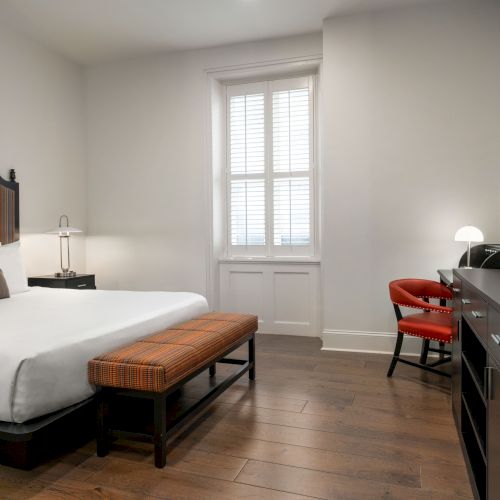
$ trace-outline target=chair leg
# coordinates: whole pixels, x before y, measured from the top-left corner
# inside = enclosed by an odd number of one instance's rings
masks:
[[[394,353],[389,369],[387,373],[387,377],[391,377],[398,361],[403,341],[404,335],[403,333],[399,332],[398,333],[397,339],[396,343]]]
[[[422,342],[422,346],[420,359],[420,363],[422,364],[426,364],[427,362],[427,358],[429,350],[430,341],[428,339],[424,339]]]
[[[444,350],[445,348],[445,343],[443,342],[439,342],[439,348],[440,350]],[[439,353],[439,359],[444,359],[444,353]]]

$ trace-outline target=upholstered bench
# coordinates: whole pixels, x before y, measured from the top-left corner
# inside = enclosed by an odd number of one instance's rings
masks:
[[[98,386],[97,456],[105,456],[109,450],[108,438],[110,433],[109,407],[116,396],[124,396],[128,398],[151,398],[154,402],[154,429],[155,465],[160,468],[166,465],[166,447],[167,439],[183,426],[187,420],[197,414],[247,371],[251,380],[255,380],[255,356],[254,335],[258,328],[257,317],[252,315],[221,313],[210,313],[159,332],[111,352],[98,356],[89,362],[88,371],[89,382]],[[167,422],[167,397],[184,384],[208,368],[210,377],[215,377],[217,362],[240,365],[239,369],[233,374],[211,388],[203,397],[170,422]],[[248,360],[230,359],[225,356],[247,342],[249,346]]]

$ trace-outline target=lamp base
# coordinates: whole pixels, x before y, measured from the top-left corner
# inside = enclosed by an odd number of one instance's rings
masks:
[[[62,272],[57,272],[53,275],[56,277],[74,277],[76,276],[76,272],[74,271],[66,271]]]

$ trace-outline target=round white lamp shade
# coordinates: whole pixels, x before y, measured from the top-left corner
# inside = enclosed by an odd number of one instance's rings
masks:
[[[466,242],[484,242],[484,236],[481,230],[476,227],[472,226],[463,226],[457,230],[454,237],[455,241]]]

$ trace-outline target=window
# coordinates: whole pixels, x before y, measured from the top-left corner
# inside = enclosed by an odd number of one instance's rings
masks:
[[[227,86],[227,136],[228,254],[232,256],[310,256],[314,254],[314,159],[313,76]]]

